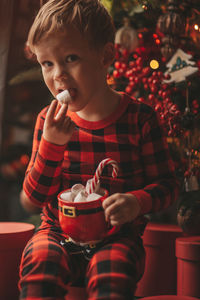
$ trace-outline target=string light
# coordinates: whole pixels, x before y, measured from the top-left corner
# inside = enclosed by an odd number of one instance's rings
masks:
[[[156,60],[154,59],[150,61],[150,67],[155,70],[156,69],[160,68],[159,67],[159,62]]]
[[[195,23],[194,28],[197,32],[199,30],[199,26],[200,25],[196,24]]]
[[[147,5],[143,4],[142,7],[145,11],[146,10],[148,9]]]
[[[138,38],[140,39],[144,38],[143,37],[142,33],[138,33]]]
[[[153,37],[155,41],[156,44],[159,45],[160,45],[161,42],[157,34],[155,33],[153,33]]]

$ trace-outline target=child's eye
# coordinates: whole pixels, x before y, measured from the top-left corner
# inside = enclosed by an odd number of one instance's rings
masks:
[[[44,61],[43,63],[42,61],[42,66],[45,67],[51,67],[53,65],[52,62],[48,61]]]
[[[74,62],[78,60],[78,56],[74,54],[70,55],[68,55],[65,60],[68,64],[69,63]]]

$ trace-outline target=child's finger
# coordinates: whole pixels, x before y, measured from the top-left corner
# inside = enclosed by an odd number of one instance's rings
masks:
[[[57,106],[57,100],[53,100],[51,103],[47,112],[46,119],[47,121],[55,119],[54,118],[55,113]]]
[[[102,205],[104,209],[104,210],[113,203],[115,202],[115,195],[112,195],[110,196],[103,201]]]
[[[62,104],[55,117],[55,120],[59,121],[57,120],[63,120],[65,117],[67,112],[68,106],[67,104]]]
[[[115,215],[119,213],[119,207],[115,201],[114,203],[110,205],[110,206],[105,209],[105,215],[107,222],[113,214],[114,215]]]

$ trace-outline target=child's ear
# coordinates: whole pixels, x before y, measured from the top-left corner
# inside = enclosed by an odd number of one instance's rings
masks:
[[[115,49],[114,44],[109,42],[110,43],[107,43],[104,47],[103,51],[103,55],[102,62],[104,67],[109,67],[113,62],[115,58]]]

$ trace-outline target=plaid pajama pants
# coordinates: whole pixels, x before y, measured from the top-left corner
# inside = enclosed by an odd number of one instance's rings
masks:
[[[144,261],[145,255],[143,245],[140,237],[129,234],[123,236],[117,235],[107,240],[95,253],[89,261],[85,258],[83,254],[68,253],[65,247],[62,246],[60,242],[63,240],[63,236],[59,229],[49,226],[43,224],[28,243],[23,253],[20,268],[20,279],[19,283],[20,293],[20,300],[39,300],[43,299],[48,300],[63,300],[67,292],[67,285],[75,282],[84,277],[89,300],[101,300],[105,299],[126,300],[132,299],[135,291],[137,282],[142,276],[144,269]]]

